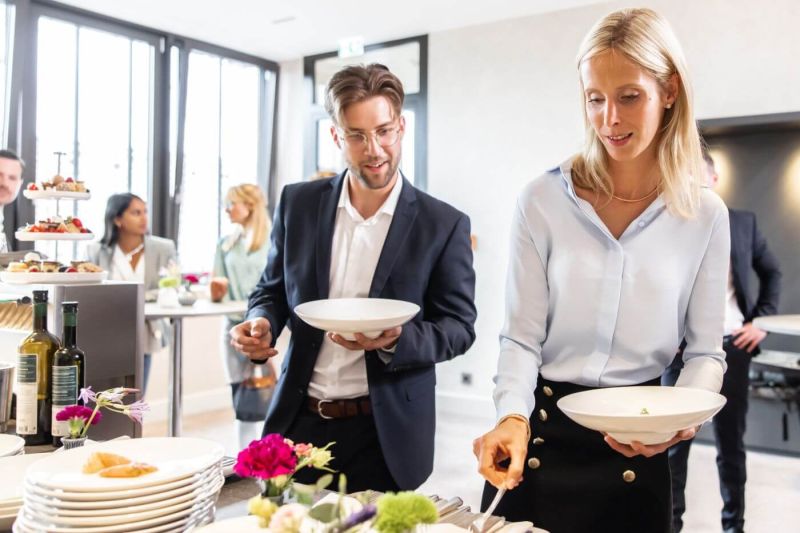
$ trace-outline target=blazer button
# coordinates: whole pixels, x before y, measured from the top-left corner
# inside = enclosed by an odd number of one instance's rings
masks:
[[[532,441],[534,445],[540,445],[544,443],[544,439],[540,437],[536,437]]]
[[[537,458],[535,457],[531,457],[527,462],[528,467],[532,469],[538,469],[541,465],[541,461]]]
[[[543,389],[543,393],[546,395],[544,396],[552,397],[553,395],[553,390],[548,386],[544,386]]]
[[[544,409],[540,409],[538,413],[538,415],[539,419],[543,422],[546,422],[548,418],[548,414],[547,413]]]
[[[632,482],[636,479],[636,475],[634,471],[630,470],[626,470],[623,474],[622,476],[624,481],[628,483]]]

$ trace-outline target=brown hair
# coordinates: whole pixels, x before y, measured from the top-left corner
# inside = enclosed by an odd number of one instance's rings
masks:
[[[357,103],[378,96],[386,97],[391,104],[395,117],[400,116],[404,99],[404,91],[401,81],[383,65],[374,63],[367,65],[355,65],[346,67],[333,75],[326,88],[325,103],[325,109],[337,127],[341,125],[344,111],[350,104]]]

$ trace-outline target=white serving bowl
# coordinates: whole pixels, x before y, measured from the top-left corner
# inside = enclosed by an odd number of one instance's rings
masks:
[[[557,405],[568,417],[582,426],[608,434],[619,442],[629,444],[634,440],[646,445],[663,443],[671,439],[678,431],[702,424],[715,415],[726,403],[725,397],[719,394],[700,389],[681,387],[633,386],[601,388],[568,395],[558,401]]]
[[[347,340],[355,340],[354,333],[361,333],[370,338],[376,338],[385,330],[403,325],[416,315],[420,310],[418,305],[408,302],[398,300],[369,298],[342,298],[312,301],[301,304],[295,307],[294,311],[303,321],[312,326],[327,332],[334,332],[339,334]]]

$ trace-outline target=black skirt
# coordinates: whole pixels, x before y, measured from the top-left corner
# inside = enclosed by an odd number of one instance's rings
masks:
[[[591,389],[580,385],[548,381],[540,376],[535,394],[536,406],[531,419],[532,435],[522,481],[519,486],[505,494],[494,514],[512,521],[531,521],[536,526],[554,533],[612,532],[619,533],[667,533],[671,531],[671,486],[667,452],[648,458],[640,456],[628,458],[610,448],[605,442],[601,433],[580,426],[564,415],[556,406],[557,401],[566,395]],[[486,482],[481,507],[486,509],[496,493],[496,489]]]

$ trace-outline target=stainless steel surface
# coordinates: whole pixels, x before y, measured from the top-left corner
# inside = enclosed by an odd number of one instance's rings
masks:
[[[76,285],[56,285],[50,284],[22,285],[0,284],[0,291],[3,295],[30,296],[33,289],[49,290],[48,330],[60,338],[62,333],[61,314],[61,303],[65,301],[79,301],[78,334],[78,344],[86,354],[86,385],[97,391],[119,386],[135,387],[142,371],[142,344],[145,326],[143,307],[143,285],[134,283],[108,281],[103,283]],[[134,437],[141,436],[141,426],[123,415],[110,414],[98,425],[92,428],[90,435],[93,439],[104,440],[124,434]],[[17,345],[31,329],[18,331],[0,327],[0,362],[16,362]]]
[[[182,318],[176,317],[170,320],[172,328],[172,348],[168,376],[168,396],[170,403],[168,417],[168,426],[169,436],[180,436],[182,430],[181,426],[182,406]]]
[[[14,378],[15,365],[11,363],[6,363],[0,362],[0,433],[6,432],[10,417]]]

